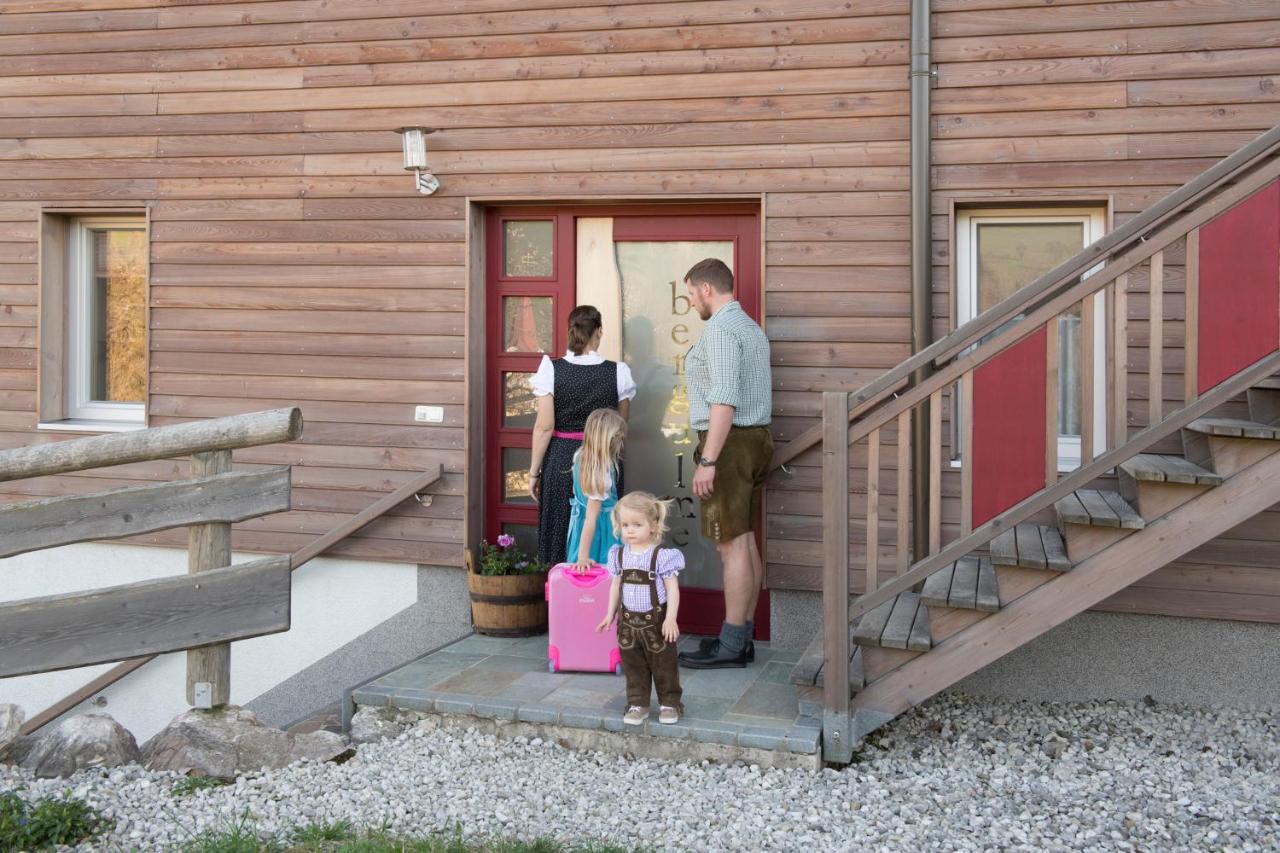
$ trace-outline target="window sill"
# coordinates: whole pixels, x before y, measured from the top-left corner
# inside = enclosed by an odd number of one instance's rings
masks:
[[[80,419],[68,419],[59,421],[39,422],[36,426],[37,430],[88,433],[102,433],[125,432],[146,429],[146,424],[142,422],[103,421]]]

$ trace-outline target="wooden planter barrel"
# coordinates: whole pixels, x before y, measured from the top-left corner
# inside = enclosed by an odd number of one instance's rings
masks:
[[[474,630],[480,634],[505,637],[526,637],[545,633],[547,629],[547,607],[545,599],[545,575],[541,573],[528,575],[496,576],[484,576],[476,573],[473,566],[469,565],[468,581]]]

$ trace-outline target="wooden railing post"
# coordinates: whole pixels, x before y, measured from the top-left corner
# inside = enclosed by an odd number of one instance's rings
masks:
[[[187,650],[187,670],[186,701],[194,707],[209,708],[228,704],[230,700],[230,643],[221,643]],[[231,526],[228,522],[189,526],[188,568],[190,574],[231,565]],[[232,452],[227,449],[193,454],[191,458],[191,476],[196,477],[230,473],[232,466]]]
[[[823,393],[823,584],[824,679],[823,752],[826,761],[845,763],[852,761],[853,747],[850,713],[850,688],[848,674],[850,651],[849,622],[849,396],[846,391]]]

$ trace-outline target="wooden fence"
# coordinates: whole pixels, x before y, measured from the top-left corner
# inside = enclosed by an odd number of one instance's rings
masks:
[[[285,631],[290,627],[290,555],[280,555],[231,566],[230,524],[290,509],[290,467],[243,473],[231,471],[232,450],[294,440],[302,433],[302,415],[297,407],[21,448],[0,453],[0,482],[130,463],[191,455],[191,479],[0,506],[0,557],[93,540],[119,538],[189,525],[188,575],[10,602],[0,605],[0,677],[10,677],[187,650],[187,702],[198,707],[213,707],[230,701],[230,641]]]

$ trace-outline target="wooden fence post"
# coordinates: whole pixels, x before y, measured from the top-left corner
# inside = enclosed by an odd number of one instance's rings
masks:
[[[848,664],[850,658],[849,605],[849,393],[828,391],[823,393],[823,581],[824,678],[823,755],[827,761],[847,764],[852,758],[853,751]]]
[[[186,701],[194,707],[216,707],[230,703],[230,659],[231,647],[228,642],[187,650],[187,672]],[[231,526],[228,522],[189,526],[188,566],[190,574],[231,565]],[[191,454],[191,476],[196,477],[227,473],[232,469],[232,450],[218,450]],[[208,697],[197,685],[209,684]]]

